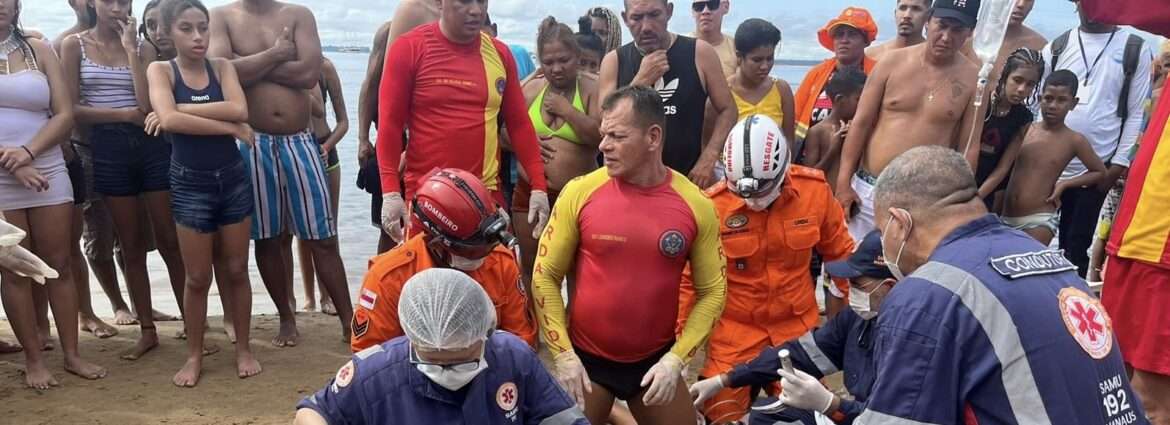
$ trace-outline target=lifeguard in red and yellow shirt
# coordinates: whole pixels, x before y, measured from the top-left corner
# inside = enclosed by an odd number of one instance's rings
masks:
[[[606,167],[570,181],[561,192],[551,222],[541,236],[534,271],[534,297],[541,333],[555,357],[554,374],[583,407],[591,423],[605,423],[615,397],[627,401],[639,425],[694,423],[695,416],[680,370],[702,344],[723,307],[725,291],[725,263],[718,241],[718,219],[712,202],[683,175],[668,169],[662,161],[665,119],[661,96],[651,88],[631,86],[614,91],[602,104],[601,149]],[[694,269],[698,300],[680,337],[675,336],[681,275],[688,261]],[[570,283],[568,316],[561,295],[561,282],[566,276]]]
[[[815,248],[827,262],[847,258],[855,247],[845,223],[845,217],[821,171],[791,164],[788,144],[776,123],[763,115],[750,115],[735,126],[727,139],[723,155],[727,172],[724,181],[707,190],[721,219],[720,236],[727,260],[728,280],[726,305],[708,340],[705,365],[699,375],[711,377],[730,371],[734,365],[747,362],[766,347],[777,346],[807,333],[819,325],[819,311],[808,266]],[[738,421],[747,414],[756,391],[749,387],[722,390],[699,408],[713,425]],[[688,290],[683,295],[682,311],[688,311],[691,297]],[[843,295],[849,291],[848,281],[834,282]],[[690,273],[684,275],[684,287],[689,289]]]
[[[408,279],[423,270],[439,267],[457,269],[468,275],[481,285],[496,306],[497,328],[514,334],[536,348],[536,331],[527,307],[527,300],[521,284],[518,264],[512,252],[503,246],[514,243],[516,239],[506,232],[507,221],[487,191],[475,176],[462,170],[442,169],[421,180],[413,210],[414,218],[421,223],[422,233],[413,237],[400,246],[374,258],[362,284],[352,324],[351,349],[356,352],[405,334],[398,319],[399,296]]]
[[[537,138],[527,112],[527,105],[520,86],[514,58],[506,45],[481,31],[487,16],[487,2],[459,0],[441,0],[439,21],[418,27],[395,40],[388,50],[379,92],[379,125],[376,151],[383,194],[382,227],[395,240],[402,240],[404,221],[408,219],[406,203],[417,189],[420,178],[435,168],[455,168],[465,170],[477,176],[501,205],[505,205],[499,182],[501,124],[506,127],[512,147],[533,188],[529,203],[528,221],[534,225],[534,235],[538,235],[546,223],[550,208],[544,171]],[[405,129],[409,131],[409,142],[404,150],[402,134]],[[418,231],[419,222],[414,222],[407,236]]]

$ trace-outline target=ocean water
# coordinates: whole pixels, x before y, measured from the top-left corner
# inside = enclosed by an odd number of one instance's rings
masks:
[[[326,53],[327,57],[335,64],[342,82],[343,92],[350,121],[350,131],[337,148],[341,163],[341,190],[339,206],[339,243],[352,299],[360,287],[371,256],[376,253],[379,231],[372,226],[370,219],[370,196],[355,185],[357,166],[357,107],[358,93],[365,74],[368,56],[363,53]],[[176,315],[180,311],[169,286],[165,266],[156,252],[148,255],[148,268],[151,279],[154,309]],[[253,257],[250,262],[254,314],[275,313],[276,309],[262,283]],[[112,317],[113,312],[106,296],[97,284],[96,278],[90,277],[90,286],[95,312],[101,317]],[[794,66],[777,66],[772,74],[789,82],[795,90],[810,67]],[[294,289],[298,308],[304,303],[303,286],[298,264],[294,272]],[[222,315],[222,308],[218,298],[218,289],[213,284],[208,309],[208,315]],[[119,275],[123,297],[129,302],[124,282]],[[332,116],[332,108],[328,107],[330,123],[336,122]]]

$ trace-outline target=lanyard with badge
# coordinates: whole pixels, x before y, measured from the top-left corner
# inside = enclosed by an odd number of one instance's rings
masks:
[[[1082,82],[1082,88],[1078,91],[1080,92],[1078,105],[1085,105],[1089,103],[1090,97],[1093,92],[1091,80],[1091,76],[1093,71],[1103,56],[1108,50],[1109,46],[1117,33],[1117,28],[1111,32],[1109,37],[1094,61],[1090,64],[1087,59],[1080,29],[1078,27],[1077,34],[1077,38],[1080,49],[1080,54],[1087,71]]]

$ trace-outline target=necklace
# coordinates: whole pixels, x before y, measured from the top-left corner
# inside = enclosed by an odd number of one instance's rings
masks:
[[[3,60],[5,64],[5,74],[10,74],[10,68],[9,55],[22,47],[16,40],[14,28],[10,25],[8,37],[1,41],[0,42],[0,60]]]
[[[926,97],[927,103],[933,102],[935,94],[939,88],[940,84],[938,81],[935,81],[933,85],[929,90]],[[920,57],[920,65],[921,69],[927,69],[924,58]],[[930,78],[925,78],[925,80],[930,80]]]

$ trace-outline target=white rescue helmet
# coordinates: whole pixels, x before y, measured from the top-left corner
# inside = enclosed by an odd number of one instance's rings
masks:
[[[738,122],[730,132],[725,143],[723,155],[728,189],[741,197],[748,198],[767,195],[774,188],[782,183],[791,160],[787,140],[776,123],[769,117],[753,114]]]

